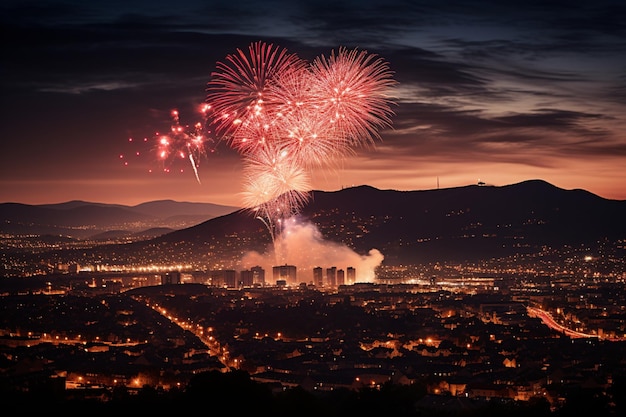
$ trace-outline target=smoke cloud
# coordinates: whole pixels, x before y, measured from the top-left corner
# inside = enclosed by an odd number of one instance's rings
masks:
[[[360,255],[341,243],[326,241],[316,226],[310,223],[302,224],[291,219],[276,239],[273,245],[269,245],[265,254],[260,254],[254,251],[244,255],[241,262],[243,268],[247,269],[260,265],[266,272],[266,281],[271,282],[272,267],[279,265],[293,265],[297,267],[297,278],[299,282],[311,283],[313,279],[313,268],[320,267],[324,269],[332,267],[346,271],[349,266],[355,268],[356,274],[355,282],[373,282],[375,277],[375,268],[381,264],[384,257],[378,249],[371,249],[367,255]]]

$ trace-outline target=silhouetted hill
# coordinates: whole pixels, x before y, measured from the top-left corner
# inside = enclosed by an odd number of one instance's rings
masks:
[[[164,213],[167,213],[167,217],[186,216],[205,216],[209,215],[215,217],[230,213],[238,209],[238,207],[220,205],[209,203],[185,202],[179,202],[171,200],[159,200],[139,204],[131,207],[135,211],[147,215],[160,218],[164,217]]]
[[[215,217],[232,212],[238,208],[208,203],[199,203],[177,202],[170,200],[148,202],[133,206],[87,202],[76,200],[63,203],[39,205],[31,205],[16,203],[0,203],[0,232],[16,234],[54,234],[71,236],[75,238],[84,238],[102,234],[108,231],[125,232],[130,234],[153,228],[161,228],[178,229],[191,226]]]
[[[325,236],[334,240],[342,239],[362,253],[372,247],[380,249],[388,259],[395,257],[400,261],[409,259],[430,260],[442,257],[453,259],[481,259],[534,249],[543,245],[555,246],[591,244],[601,239],[617,239],[626,237],[626,225],[622,220],[626,212],[626,201],[607,200],[583,190],[563,190],[544,181],[534,180],[501,187],[474,185],[454,188],[420,191],[378,190],[368,186],[355,187],[331,193],[315,192],[311,203],[302,211],[302,216],[316,223]],[[340,225],[344,238],[337,232],[336,225]]]
[[[568,247],[595,250],[606,244],[623,251],[626,238],[626,201],[605,199],[584,190],[565,190],[540,180],[532,180],[505,186],[473,185],[453,188],[411,191],[382,190],[369,186],[358,186],[330,192],[312,190],[310,199],[297,217],[298,224],[310,224],[317,228],[324,242],[340,243],[361,255],[367,255],[373,248],[381,252],[387,265],[448,261],[477,261],[523,254],[538,253],[550,248],[562,250]],[[181,228],[156,237],[121,245],[106,245],[90,250],[59,250],[50,258],[85,264],[110,263],[135,264],[192,262],[196,264],[234,268],[246,253],[253,251],[265,253],[271,242],[271,236],[265,225],[248,210],[240,209],[188,227]],[[123,214],[146,216],[127,209],[89,206],[89,210],[96,212],[101,209],[123,210]],[[36,213],[39,207],[25,206],[20,209]],[[78,206],[64,211],[71,212],[85,207]],[[1,209],[11,208],[11,204],[4,204]]]
[[[110,230],[105,232],[90,236],[90,240],[102,241],[118,239],[143,240],[157,237],[174,231],[174,229],[168,228],[153,228],[149,229],[136,232],[132,232],[125,230]]]
[[[477,260],[539,251],[543,246],[558,247],[587,245],[596,247],[599,241],[626,239],[626,224],[623,220],[626,210],[626,201],[608,200],[582,190],[564,190],[540,180],[533,180],[501,187],[472,185],[463,187],[420,191],[379,190],[370,186],[359,186],[331,192],[312,191],[310,202],[300,212],[299,222],[315,224],[325,240],[342,243],[362,255],[373,249],[381,250],[388,264],[402,264],[444,260]],[[146,242],[127,245],[123,250],[130,256],[161,257],[174,248],[187,256],[235,260],[248,250],[263,251],[271,239],[263,223],[246,210],[240,210],[188,228],[175,231]]]

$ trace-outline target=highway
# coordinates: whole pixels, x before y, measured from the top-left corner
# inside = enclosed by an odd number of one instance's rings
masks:
[[[598,335],[582,333],[565,327],[555,321],[552,317],[550,313],[544,310],[534,307],[527,306],[527,312],[530,317],[537,317],[541,319],[544,324],[551,328],[572,338],[599,338]],[[605,338],[604,340],[616,341],[624,339],[610,338]]]

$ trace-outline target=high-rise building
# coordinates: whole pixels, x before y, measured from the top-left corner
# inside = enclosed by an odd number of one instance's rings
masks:
[[[223,271],[224,275],[224,279],[225,285],[228,288],[236,288],[238,280],[237,279],[237,271],[233,270],[225,270]]]
[[[253,285],[253,271],[249,270],[244,270],[240,271],[240,286],[243,287],[252,287]]]
[[[286,265],[274,266],[273,269],[273,278],[275,282],[282,281],[284,280],[287,285],[297,285],[296,266],[290,265],[284,264]]]
[[[211,280],[211,285],[214,286],[219,287],[236,288],[237,284],[237,271],[233,270],[215,270],[210,272]]]
[[[265,284],[265,270],[260,266],[255,266],[250,269],[252,271],[253,275],[253,285],[257,285],[264,286]]]
[[[326,281],[327,285],[331,288],[335,288],[337,285],[336,279],[337,269],[334,265],[333,267],[327,268],[326,271]]]
[[[318,266],[313,268],[313,282],[316,287],[323,287],[324,283],[323,276],[323,268]]]
[[[338,272],[337,273],[336,277],[337,281],[337,286],[340,286],[345,284],[345,276],[343,268],[336,271]]]
[[[356,281],[356,272],[354,267],[349,267],[347,268],[346,277],[346,283],[350,285],[355,283]]]
[[[240,273],[240,280],[239,285],[242,287],[265,286],[265,272],[263,268],[259,266],[255,266],[247,270],[242,270]]]

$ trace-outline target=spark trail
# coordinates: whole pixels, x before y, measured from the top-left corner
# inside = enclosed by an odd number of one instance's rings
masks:
[[[201,183],[198,170],[201,158],[206,155],[205,145],[208,140],[204,131],[206,121],[207,113],[210,107],[206,104],[201,107],[200,111],[203,116],[203,122],[197,122],[192,128],[188,125],[182,125],[180,122],[179,112],[176,110],[171,111],[172,123],[169,134],[163,136],[156,132],[158,158],[163,162],[165,171],[169,171],[169,165],[173,158],[188,159],[193,170],[197,182]]]

